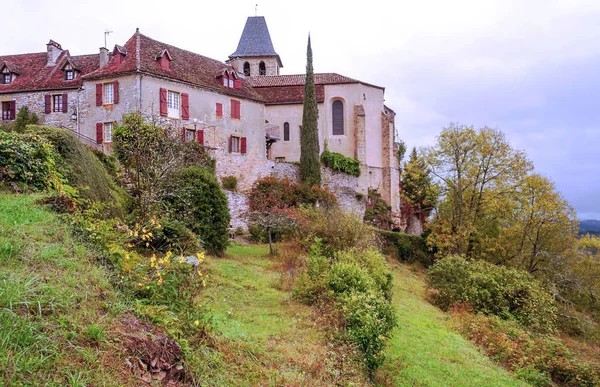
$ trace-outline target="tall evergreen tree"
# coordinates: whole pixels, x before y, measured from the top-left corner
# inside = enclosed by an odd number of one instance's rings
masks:
[[[318,131],[318,110],[315,92],[311,42],[310,35],[308,36],[306,75],[304,93],[303,118],[301,132],[301,146],[300,167],[301,181],[311,185],[321,185],[320,154]]]

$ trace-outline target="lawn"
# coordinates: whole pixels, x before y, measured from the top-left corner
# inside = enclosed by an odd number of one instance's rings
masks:
[[[394,278],[394,291],[393,304],[398,313],[399,325],[395,330],[392,338],[388,344],[388,352],[387,359],[380,373],[387,376],[395,386],[527,386],[523,382],[516,380],[513,376],[479,352],[470,342],[448,328],[446,324],[447,316],[437,308],[425,301],[425,285],[421,277],[406,266],[392,263]]]

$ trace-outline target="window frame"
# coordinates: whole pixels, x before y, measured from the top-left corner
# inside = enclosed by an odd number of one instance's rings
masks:
[[[181,93],[176,91],[171,90],[167,90],[167,116],[171,118],[177,118],[177,119],[181,117]],[[175,101],[177,106],[175,108]]]
[[[243,65],[243,72],[245,76],[250,76],[251,72],[251,67],[249,62],[247,60]]]
[[[2,121],[7,121],[11,120],[11,114],[10,101],[3,101],[1,104],[1,109],[2,115],[1,117]]]
[[[194,142],[196,139],[196,129],[186,127],[185,130],[185,137],[184,142]]]
[[[75,71],[76,70],[70,69],[66,69],[65,72],[65,80],[70,81],[68,80],[73,80],[76,78]],[[114,90],[113,88],[113,92],[114,94]]]
[[[55,94],[53,95],[52,96],[52,112],[58,113],[57,112],[63,113],[63,103],[64,103],[62,94]]]
[[[236,136],[232,135],[231,138],[231,153],[241,153],[241,137]]]
[[[8,84],[12,83],[13,77],[12,78],[12,73],[8,72],[6,73],[2,73],[2,84]],[[8,81],[7,79],[8,76]]]
[[[110,83],[103,83],[102,86],[102,97],[103,105],[113,105],[114,103],[114,86],[113,82],[108,82]],[[108,90],[110,90],[110,94],[109,95]]]
[[[331,120],[332,128],[331,133],[335,136],[341,136],[345,135],[344,108],[344,102],[340,99],[336,99],[331,102]],[[336,118],[336,105],[341,107],[340,117]],[[337,120],[342,120],[340,121]]]
[[[289,122],[285,122],[283,125],[283,141],[285,142],[289,142],[290,140],[290,126]]]
[[[266,70],[266,65],[264,61],[260,61],[259,66],[259,76],[266,76],[267,68]]]
[[[107,122],[103,123],[103,142],[106,143],[112,143],[112,133],[114,129],[114,122]]]

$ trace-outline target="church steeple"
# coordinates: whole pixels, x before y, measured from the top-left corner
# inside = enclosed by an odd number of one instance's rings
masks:
[[[229,56],[229,62],[238,72],[243,73],[247,76],[272,75],[279,75],[279,68],[283,67],[280,57],[275,51],[271,39],[265,18],[262,16],[255,16],[253,17],[248,17],[236,51]]]

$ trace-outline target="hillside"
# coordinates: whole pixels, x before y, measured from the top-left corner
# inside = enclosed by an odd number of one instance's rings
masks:
[[[580,234],[584,234],[588,233],[595,234],[600,234],[600,220],[582,220],[580,224]]]
[[[143,346],[152,346],[151,336],[169,343],[159,330],[132,315],[129,301],[110,284],[110,272],[101,267],[97,255],[71,237],[65,224],[55,215],[37,206],[35,196],[0,194],[0,326],[0,378],[7,385],[147,385],[143,381],[148,375],[138,371],[137,363],[145,364]],[[284,385],[289,386],[370,385],[360,367],[349,358],[348,349],[335,342],[318,312],[291,299],[277,258],[268,257],[265,245],[236,246],[229,247],[226,258],[208,258],[209,278],[207,289],[198,296],[198,303],[212,311],[212,322],[209,340],[194,347],[190,357],[184,360],[188,370],[193,370],[195,380],[203,385]],[[449,380],[455,385],[522,385],[507,373],[483,356],[468,342],[445,327],[445,315],[424,300],[424,282],[405,266],[394,264],[394,304],[401,322],[389,344],[387,363],[376,375],[376,385],[446,385]]]

